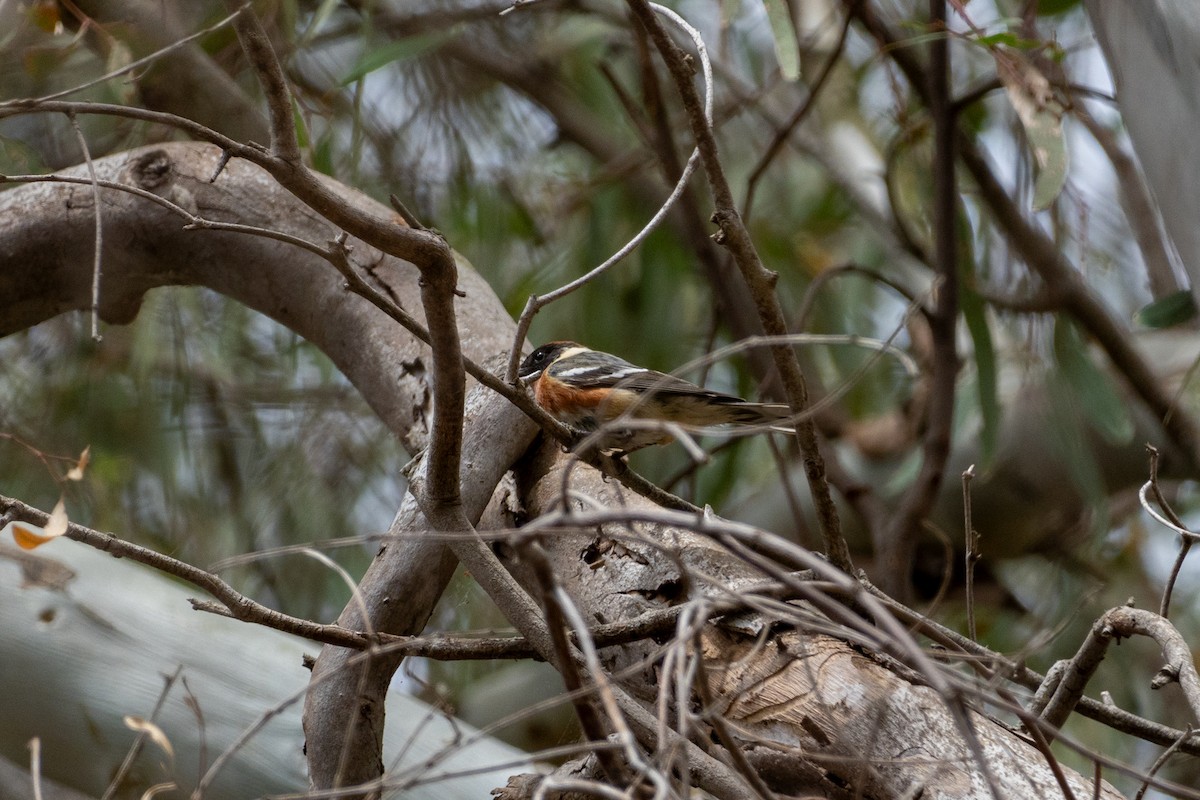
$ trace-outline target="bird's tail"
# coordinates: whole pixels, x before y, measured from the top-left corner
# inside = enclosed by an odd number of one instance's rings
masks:
[[[789,426],[779,426],[775,424],[789,419],[793,415],[790,407],[784,404],[770,403],[760,403],[744,401],[736,404],[730,404],[727,408],[731,415],[733,424],[750,425],[766,425],[778,430],[789,432],[793,429]]]

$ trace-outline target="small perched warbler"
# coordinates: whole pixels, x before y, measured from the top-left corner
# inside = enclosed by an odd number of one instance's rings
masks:
[[[750,402],[735,396],[709,390],[676,377],[632,364],[614,355],[593,350],[572,341],[556,341],[539,346],[521,364],[518,375],[531,388],[535,401],[552,416],[573,427],[588,432],[601,431],[600,449],[630,452],[647,446],[670,443],[675,438],[661,427],[646,422],[670,422],[691,430],[721,425],[754,425],[771,426],[789,417],[791,412],[787,405]],[[609,425],[620,418],[630,420],[630,426]]]

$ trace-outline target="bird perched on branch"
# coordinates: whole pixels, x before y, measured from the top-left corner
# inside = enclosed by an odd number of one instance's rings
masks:
[[[792,414],[786,405],[750,402],[735,396],[709,390],[679,378],[635,365],[613,355],[593,350],[572,341],[556,341],[540,346],[523,361],[517,375],[531,387],[535,401],[553,417],[586,433],[601,431],[599,449],[629,452],[651,445],[667,444],[675,438],[661,423],[673,423],[692,430],[721,425],[774,426]]]

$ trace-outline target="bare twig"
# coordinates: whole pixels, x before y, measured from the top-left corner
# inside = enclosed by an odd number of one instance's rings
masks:
[[[1035,746],[1042,755],[1056,780],[1065,800],[1075,800],[1075,795],[1058,760],[1053,753],[1050,741],[1035,715],[1020,708],[1019,704],[1012,700],[1008,692],[1003,693],[1016,710],[1018,718],[1021,719]]]
[[[267,101],[271,128],[271,155],[293,168],[301,168],[301,154],[296,132],[291,95],[283,69],[276,56],[266,33],[252,8],[245,8],[234,0],[226,0],[226,7],[235,13],[234,26],[241,46],[261,84]]]
[[[1106,612],[1093,624],[1091,632],[1063,674],[1062,679],[1042,715],[1043,721],[1056,728],[1060,728],[1083,694],[1087,683],[1103,658],[1111,640],[1140,635],[1152,637],[1160,645],[1167,663],[1152,682],[1152,688],[1159,688],[1169,682],[1178,682],[1191,709],[1194,718],[1200,719],[1200,680],[1187,643],[1166,618],[1152,612],[1126,607],[1118,607]]]
[[[1155,775],[1165,764],[1168,760],[1192,734],[1194,728],[1190,724],[1185,727],[1184,733],[1161,753],[1147,772],[1147,780],[1142,785],[1136,794],[1134,800],[1142,800],[1150,786],[1149,778]]]
[[[125,779],[135,760],[142,751],[143,746],[148,735],[148,730],[144,729],[139,729],[124,758],[109,782],[100,800],[110,800],[124,785]],[[171,675],[165,676],[164,683],[149,718],[152,723],[156,720],[166,700],[175,684],[179,679],[184,668],[181,663]]]
[[[768,168],[787,142],[793,132],[810,113],[828,78],[842,55],[853,17],[847,14],[839,33],[837,41],[817,77],[808,88],[808,93],[803,102],[781,127],[776,128],[771,141],[752,170],[747,180],[745,195],[742,208],[743,219],[749,220],[758,183]]]
[[[677,14],[645,0],[628,0],[634,15],[647,31],[664,60],[680,95],[699,150],[716,207],[713,217],[719,228],[715,240],[729,249],[755,301],[765,332],[769,336],[785,336],[788,332],[787,322],[773,288],[778,276],[765,268],[740,217],[720,160],[712,129],[706,119],[692,79],[692,61],[676,44],[659,21],[657,14],[672,18]],[[825,551],[832,563],[845,571],[853,568],[848,547],[842,535],[840,520],[825,475],[824,458],[819,448],[815,425],[810,419],[797,423],[796,430],[806,474],[814,501]],[[808,406],[808,391],[794,352],[786,346],[775,345],[771,351],[782,378],[789,404],[797,415],[804,413]],[[686,25],[681,19],[677,24]]]
[[[946,461],[949,456],[959,360],[956,338],[959,294],[957,236],[956,135],[957,123],[951,105],[949,81],[951,65],[948,39],[944,34],[946,25],[945,0],[929,0],[930,28],[928,82],[924,97],[934,124],[933,191],[934,268],[939,280],[933,307],[927,316],[932,342],[931,367],[920,470],[912,486],[907,487],[893,523],[876,545],[885,583],[891,594],[903,600],[911,594],[911,570],[922,519],[929,513],[943,480]]]
[[[103,230],[102,210],[98,182],[95,168],[86,139],[73,112],[68,112],[68,117],[86,162],[93,194],[94,229],[91,319],[91,334],[93,341],[98,342],[102,339],[99,329],[99,312],[102,266]]]
[[[619,702],[616,688],[608,677],[601,664],[594,644],[586,634],[586,623],[570,596],[559,586],[554,589],[557,603],[565,619],[578,635],[577,641],[584,657],[584,661],[596,685],[597,693],[609,723],[614,729],[613,737],[621,744],[626,760],[635,771],[654,785],[656,799],[672,796],[668,777],[646,762],[639,749],[637,739],[625,719],[623,704]]]
[[[1200,536],[1189,529],[1169,505],[1162,493],[1158,478],[1158,470],[1159,454],[1157,448],[1147,444],[1147,449],[1150,459],[1150,480],[1139,490],[1139,499],[1143,509],[1159,522],[1177,533],[1180,537],[1180,547],[1164,588],[1160,603],[1159,615],[1169,618],[1169,610],[1173,589],[1184,561],[1192,545]],[[1157,513],[1150,504],[1146,495],[1148,490],[1153,494],[1155,502],[1162,510],[1162,514]]]
[[[1044,684],[1057,685],[1057,681],[1007,657],[969,639],[961,634],[917,613],[868,585],[867,589],[880,599],[899,620],[951,652],[968,656],[967,662],[989,680],[994,680],[1000,674],[1031,690],[1037,690]],[[1100,701],[1084,696],[1077,703],[1076,712],[1122,732],[1166,747],[1180,737],[1180,730],[1151,721],[1119,708],[1112,703]],[[1200,756],[1200,743],[1185,742],[1182,749],[1187,753]]]
[[[392,206],[401,216],[406,224],[411,227],[418,230],[428,230],[428,227],[422,224],[413,212],[409,210],[400,198],[395,193],[389,194],[389,201]]]
[[[34,800],[43,800],[41,781],[41,745],[40,738],[36,736],[29,740],[27,745],[30,752],[30,767],[31,787]]]
[[[268,608],[237,592],[224,581],[211,573],[168,556],[121,539],[111,534],[101,532],[69,522],[65,537],[121,558],[127,558],[183,580],[201,589],[220,601],[232,618],[253,621],[315,640],[360,649],[365,645],[367,639],[364,635],[332,626],[320,625],[286,615]],[[48,514],[18,500],[0,496],[0,508],[13,519],[44,527],[49,518]]]
[[[974,597],[974,570],[980,556],[978,548],[980,536],[973,527],[970,484],[975,475],[973,463],[962,474],[962,490],[964,513],[965,557],[965,593],[968,636],[973,640],[977,640]]]
[[[583,732],[588,741],[599,743],[609,740],[610,732],[592,687],[586,687],[579,668],[579,654],[571,645],[567,637],[566,619],[559,595],[559,588],[544,550],[535,540],[528,540],[521,548],[522,555],[531,565],[542,594],[543,605],[546,611],[546,621],[557,658],[555,664],[569,693]],[[599,749],[594,753],[609,780],[615,785],[629,787],[632,783],[626,764],[617,757],[617,753],[606,749]],[[587,636],[586,630],[575,630],[576,636]]]
[[[700,155],[698,147],[691,154],[670,195],[641,230],[615,253],[602,263],[581,277],[545,295],[531,295],[517,323],[517,329],[505,378],[511,383],[515,381],[523,345],[534,316],[547,305],[571,293],[595,279],[622,260],[645,240],[659,225],[684,192],[699,162]],[[703,40],[697,31],[672,14],[667,17],[692,37],[700,56],[705,87],[704,104],[704,118],[711,127],[713,111],[712,69]]]

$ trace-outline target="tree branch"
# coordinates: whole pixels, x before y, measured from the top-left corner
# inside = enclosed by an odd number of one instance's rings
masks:
[[[995,175],[973,139],[960,126],[956,133],[959,158],[976,183],[980,195],[1013,248],[1033,271],[1061,297],[1063,309],[1077,320],[1098,344],[1134,394],[1138,396],[1163,427],[1180,457],[1194,466],[1200,449],[1200,436],[1191,415],[1183,412],[1131,342],[1128,328],[1117,320],[1100,298],[1083,281],[1079,272],[1066,258],[1056,244],[1018,209]],[[930,104],[926,71],[901,39],[875,13],[869,4],[843,0],[849,14],[854,15],[905,75],[914,91],[926,105]]]
[[[1151,683],[1152,688],[1159,689],[1169,683],[1178,683],[1195,720],[1200,720],[1200,681],[1189,645],[1169,621],[1153,612],[1127,607],[1119,607],[1110,610],[1094,623],[1090,634],[1068,666],[1041,716],[1044,721],[1056,728],[1061,727],[1082,696],[1088,682],[1103,658],[1111,641],[1141,635],[1153,638],[1162,650],[1166,663]]]
[[[765,268],[741,219],[721,164],[711,126],[707,124],[702,104],[692,81],[691,59],[672,40],[657,18],[657,7],[645,0],[629,0],[629,5],[663,57],[681,98],[697,143],[716,207],[712,218],[720,229],[716,241],[729,249],[753,297],[767,336],[785,336],[789,331],[774,288],[778,276]],[[815,504],[825,552],[834,564],[848,571],[852,568],[848,547],[842,536],[839,517],[825,477],[824,460],[819,447],[814,420],[803,416],[796,426],[805,472]],[[808,406],[807,387],[794,352],[789,347],[778,345],[769,349],[782,376],[788,401],[797,416],[804,414]]]

